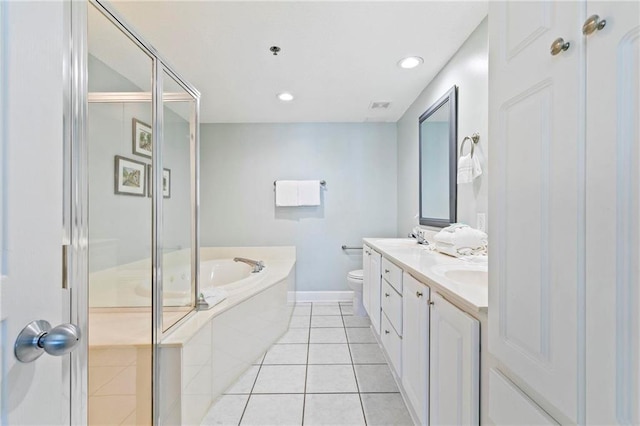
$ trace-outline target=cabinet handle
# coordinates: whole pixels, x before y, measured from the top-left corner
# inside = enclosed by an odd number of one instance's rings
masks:
[[[385,269],[384,272],[388,274],[390,271],[387,269]]]
[[[385,297],[389,297],[391,295],[388,293],[384,293]]]
[[[584,23],[582,27],[582,31],[583,35],[587,36],[593,33],[597,30],[598,31],[602,30],[606,25],[606,20],[600,20],[599,15],[595,14],[589,17]]]
[[[387,330],[385,330],[385,334],[389,334],[390,332]]]
[[[434,306],[434,302],[433,301],[429,301],[429,305]]]
[[[555,40],[552,43],[550,48],[550,52],[552,56],[558,55],[560,53],[569,49],[570,45],[570,43],[569,42],[565,42],[563,38],[561,37],[560,37]]]
[[[416,297],[422,297],[423,295],[423,293],[419,291],[416,291]]]

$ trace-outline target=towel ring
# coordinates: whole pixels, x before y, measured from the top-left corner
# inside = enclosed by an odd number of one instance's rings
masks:
[[[469,140],[472,142],[471,147],[471,158],[473,158],[475,147],[474,149],[475,146],[478,142],[480,137],[478,133],[475,133],[471,136],[466,136],[463,140],[461,144],[460,149],[459,156],[462,157],[463,153],[464,146],[467,140]]]

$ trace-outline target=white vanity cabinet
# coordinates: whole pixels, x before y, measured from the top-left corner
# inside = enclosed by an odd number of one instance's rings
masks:
[[[374,329],[376,333],[380,334],[381,306],[381,284],[382,280],[381,269],[382,255],[367,245],[363,245],[364,252],[363,261],[363,299],[368,300],[364,304]]]
[[[480,357],[479,322],[434,292],[431,297],[431,311],[429,363],[430,367],[429,388],[429,422],[433,425],[447,425],[451,424],[464,425],[478,425],[480,421]]]
[[[420,424],[424,425],[428,423],[429,381],[429,324],[430,318],[429,311],[430,289],[426,286],[405,272],[403,276],[403,291],[402,304],[403,326],[402,353],[402,384],[406,397],[413,408]]]
[[[498,362],[490,385],[489,419],[498,424],[513,413],[512,401],[532,401],[561,424],[640,424],[640,337],[637,260],[640,237],[637,224],[640,187],[639,171],[640,59],[640,2],[547,1],[543,2],[489,2],[489,42],[489,138],[492,151],[489,190],[489,239],[491,243],[489,297],[489,351]]]

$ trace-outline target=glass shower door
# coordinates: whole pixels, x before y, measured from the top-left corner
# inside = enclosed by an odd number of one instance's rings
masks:
[[[149,173],[153,155],[152,131],[154,122],[152,97],[154,60],[150,55],[92,4],[88,4],[88,77],[89,101],[87,122],[89,255],[88,382],[88,424],[152,424],[153,335],[152,330],[152,208]]]

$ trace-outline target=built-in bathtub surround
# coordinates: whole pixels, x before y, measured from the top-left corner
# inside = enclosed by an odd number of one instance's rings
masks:
[[[396,123],[294,123],[290,124],[202,124],[201,129],[201,245],[255,246],[292,245],[296,247],[298,291],[349,291],[345,277],[349,271],[362,268],[362,250],[342,251],[341,245],[360,245],[365,235],[396,236],[396,153]],[[321,204],[314,207],[276,207],[273,181],[279,180],[311,180],[323,179],[327,183],[321,190]],[[344,292],[343,299],[350,300],[350,294]]]
[[[427,109],[453,86],[458,86],[458,151],[463,138],[477,132],[481,135],[479,142],[475,147],[474,154],[480,157],[483,174],[471,183],[457,185],[457,221],[476,227],[476,213],[487,213],[488,197],[488,149],[490,142],[487,137],[488,129],[488,19],[485,18],[433,80],[427,86],[408,109],[397,123],[398,161],[398,235],[405,236],[418,222],[419,200],[418,119]]]
[[[198,424],[213,400],[287,330],[293,307],[287,300],[295,288],[295,268],[296,256],[294,247],[224,247],[207,247],[200,250],[201,263],[205,265],[225,265],[235,257],[263,260],[266,268],[256,274],[229,269],[223,277],[214,278],[209,274],[201,279],[202,285],[223,287],[229,296],[210,310],[192,313],[171,329],[160,342],[160,362],[162,366],[160,379],[161,423],[166,424]],[[148,320],[150,307],[130,308],[92,308],[89,325],[90,381],[89,395],[93,416],[100,416],[112,423],[120,423],[126,419],[139,423],[148,423],[151,375],[150,352],[151,325]],[[148,300],[135,293],[135,286],[129,288],[120,288],[120,292],[139,301]],[[165,309],[164,316],[171,316],[173,311]],[[177,311],[174,316],[178,319],[184,314]],[[180,291],[173,289],[177,297],[181,297]]]
[[[262,260],[266,266],[258,273],[242,277],[236,281],[222,285],[229,295],[226,299],[209,310],[196,312],[161,341],[160,360],[163,366],[160,379],[161,424],[198,424],[215,398],[249,368],[256,358],[274,343],[288,328],[294,304],[286,301],[295,288],[295,274],[296,252],[294,247],[281,247],[221,248],[207,247],[200,250],[202,264],[209,264],[218,259],[231,259],[239,257]],[[202,277],[202,286],[216,284]]]

